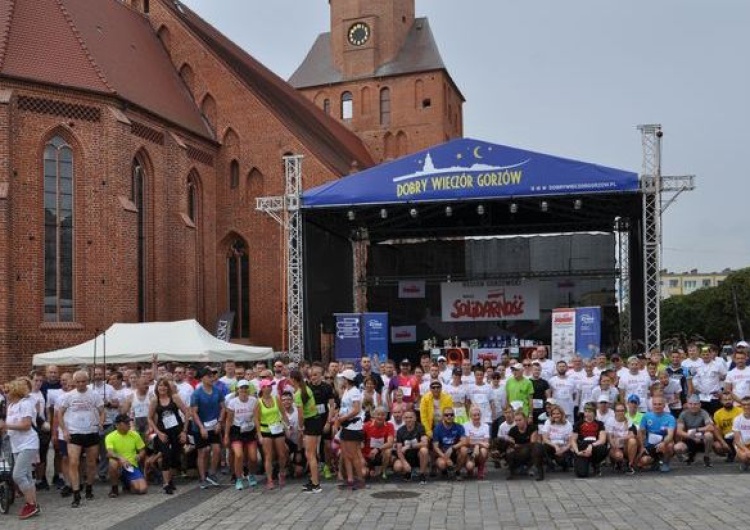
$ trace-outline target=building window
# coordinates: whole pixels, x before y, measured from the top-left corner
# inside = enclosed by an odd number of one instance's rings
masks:
[[[194,175],[188,175],[187,184],[187,200],[188,204],[187,211],[188,216],[195,224],[198,217],[198,194],[197,183]]]
[[[326,115],[330,115],[331,111],[331,106],[330,99],[326,98],[323,102],[323,110]]]
[[[352,119],[353,115],[353,100],[351,92],[346,92],[342,93],[341,100],[341,118],[348,121]]]
[[[235,189],[239,187],[240,171],[239,164],[237,160],[233,160],[230,164],[230,173],[229,177],[230,183],[230,188]]]
[[[686,280],[684,283],[684,289],[688,290],[692,290],[696,288],[698,283],[694,280]]]
[[[74,233],[73,199],[74,195],[73,155],[72,148],[59,136],[55,136],[46,144],[44,152],[44,197],[45,219],[45,255],[44,260],[45,268],[44,321],[49,322],[72,322],[74,318],[73,267]]]
[[[390,88],[383,88],[380,92],[380,122],[381,126],[389,126],[391,122],[391,107]]]
[[[711,280],[709,279],[703,279],[702,284],[703,287],[710,287],[711,285]]]
[[[677,288],[679,284],[679,281],[676,279],[670,279],[669,282],[669,287],[672,288]]]
[[[249,259],[246,245],[244,241],[238,238],[230,245],[227,260],[227,285],[229,304],[229,308],[235,315],[232,337],[237,338],[249,338],[249,318],[250,310],[249,287]]]
[[[132,175],[132,198],[137,210],[136,230],[137,238],[137,300],[138,318],[141,323],[147,321],[147,299],[146,282],[147,278],[146,241],[146,228],[145,173],[143,164],[136,157],[132,163],[131,173]]]

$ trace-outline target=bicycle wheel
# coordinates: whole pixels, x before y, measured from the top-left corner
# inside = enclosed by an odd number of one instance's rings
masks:
[[[3,514],[7,514],[9,512],[13,499],[14,492],[11,483],[7,480],[0,480],[0,510]]]

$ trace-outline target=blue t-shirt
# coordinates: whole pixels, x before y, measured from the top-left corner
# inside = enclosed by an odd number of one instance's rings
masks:
[[[659,415],[653,412],[648,412],[642,416],[640,427],[644,430],[647,438],[646,444],[647,446],[656,445],[653,438],[649,441],[649,435],[655,435],[665,437],[668,433],[668,429],[676,429],[676,419],[669,413],[663,413]]]
[[[439,422],[435,427],[433,431],[433,441],[436,441],[442,451],[459,442],[461,438],[465,436],[465,430],[463,425],[455,423],[449,428],[445,426],[443,422]]]
[[[211,394],[207,393],[202,385],[199,385],[192,394],[190,403],[191,407],[197,407],[198,411],[198,415],[201,421],[204,425],[208,422],[219,419],[221,410],[221,405],[224,400],[224,396],[219,390],[214,387]]]

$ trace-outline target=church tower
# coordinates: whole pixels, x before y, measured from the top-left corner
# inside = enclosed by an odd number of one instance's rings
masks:
[[[396,158],[463,135],[462,113],[463,97],[444,65],[427,19],[415,17],[415,0],[330,0],[331,31],[319,36],[305,59],[289,81],[296,88],[327,113],[339,120],[360,136],[377,162]]]

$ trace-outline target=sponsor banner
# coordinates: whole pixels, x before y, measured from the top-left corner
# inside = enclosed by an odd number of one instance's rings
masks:
[[[398,297],[402,299],[406,299],[410,298],[421,299],[425,298],[425,280],[412,280],[408,281],[404,280],[399,282],[398,287]]]
[[[441,299],[442,321],[449,322],[498,321],[522,320],[539,320],[539,281],[517,281],[483,281],[461,282],[446,282],[441,284]]]
[[[216,327],[216,331],[215,335],[218,339],[226,341],[230,341],[232,334],[233,324],[235,317],[235,312],[229,311],[222,314],[217,321]]]
[[[334,352],[336,360],[351,360],[356,362],[361,358],[362,352],[361,314],[357,313],[335,313],[336,323],[334,348]]]
[[[482,364],[487,359],[492,361],[493,366],[500,365],[501,355],[507,349],[503,348],[475,348],[471,350],[472,364]]]
[[[417,336],[416,325],[409,326],[391,326],[391,342],[395,344],[400,343],[415,343],[417,340]]]
[[[575,354],[575,345],[576,335],[575,331],[576,319],[576,309],[559,308],[553,310],[552,317],[551,350],[552,350],[551,359],[555,362],[562,359],[567,360]]]
[[[576,309],[576,324],[575,328],[576,344],[576,354],[584,358],[591,358],[599,353],[601,345],[601,307],[584,307]]]
[[[371,356],[377,355],[380,363],[385,363],[388,357],[388,313],[366,313],[363,315],[364,327],[364,343],[365,353]]]

